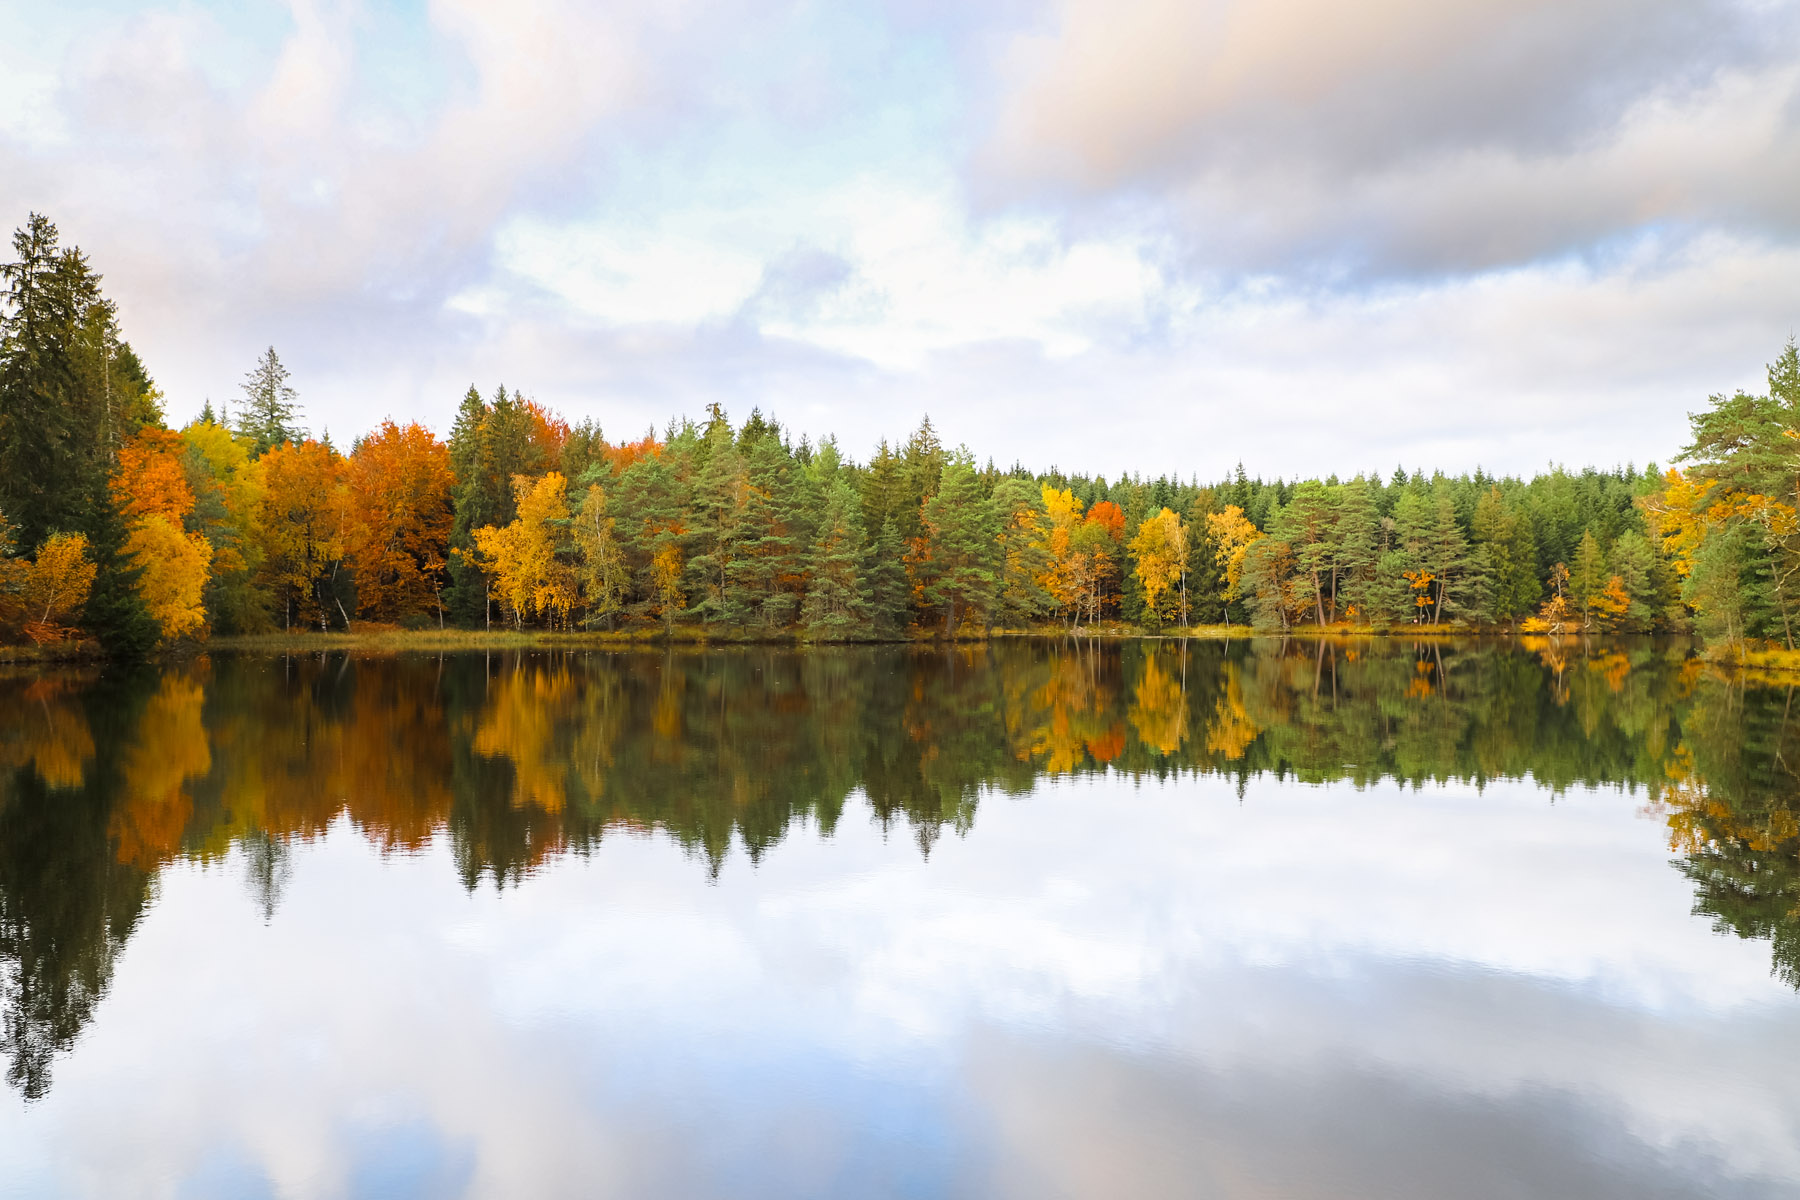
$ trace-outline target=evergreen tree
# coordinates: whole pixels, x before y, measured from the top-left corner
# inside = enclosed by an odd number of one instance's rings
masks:
[[[907,627],[911,593],[910,585],[903,563],[903,545],[892,524],[884,518],[869,543],[864,557],[863,576],[868,588],[870,617],[875,631],[883,635],[898,635]]]
[[[1620,625],[1630,632],[1646,632],[1653,626],[1656,613],[1656,591],[1653,579],[1654,553],[1647,539],[1634,529],[1620,534],[1608,559],[1612,575],[1618,579],[1629,604],[1627,611],[1621,616]]]
[[[1489,583],[1489,608],[1494,619],[1510,622],[1531,614],[1542,592],[1537,573],[1537,552],[1529,523],[1509,505],[1498,486],[1491,486],[1480,495],[1475,507],[1472,522],[1474,552],[1483,560]]]
[[[1436,577],[1430,623],[1439,625],[1447,614],[1458,615],[1477,621],[1484,619],[1487,608],[1487,578],[1482,562],[1470,555],[1467,541],[1458,522],[1453,496],[1447,484],[1441,481],[1432,489],[1430,522],[1426,537],[1425,562]]]
[[[1570,565],[1570,589],[1575,606],[1582,615],[1584,627],[1592,626],[1594,601],[1605,586],[1608,578],[1605,555],[1592,530],[1584,530]]]
[[[732,564],[744,548],[744,527],[750,487],[746,465],[722,416],[706,428],[699,441],[701,463],[692,487],[687,534],[687,570],[691,614],[706,623],[727,622],[735,617],[726,600]]]
[[[809,585],[801,612],[801,622],[813,636],[831,639],[849,637],[868,626],[870,596],[862,575],[862,549],[865,540],[857,497],[845,481],[837,481],[827,493],[826,504],[808,562]]]
[[[33,550],[54,532],[85,533],[99,569],[88,597],[84,625],[112,654],[141,655],[157,640],[155,627],[136,592],[136,576],[122,559],[125,530],[107,486],[119,446],[146,423],[161,421],[154,389],[137,358],[119,337],[113,304],[100,293],[100,279],[78,249],[59,249],[57,227],[35,212],[12,239],[17,261],[0,265],[6,292],[0,306],[0,511],[14,524],[20,549]]]
[[[989,500],[981,495],[980,481],[966,452],[958,452],[945,462],[937,491],[922,507],[931,577],[925,589],[925,601],[943,612],[945,636],[954,636],[962,620],[973,615],[990,617],[999,581],[995,558],[999,524]]]
[[[1374,592],[1379,555],[1379,515],[1370,485],[1360,476],[1338,489],[1338,514],[1333,539],[1333,554],[1335,590],[1331,603],[1333,613],[1354,614],[1352,619],[1359,624],[1369,624],[1372,619]]]
[[[242,388],[244,399],[238,417],[237,432],[252,443],[252,455],[259,457],[280,444],[303,441],[306,432],[297,423],[296,391],[288,384],[289,373],[280,361],[274,348],[270,346],[245,378]]]
[[[1000,577],[995,609],[996,619],[1003,625],[1015,627],[1029,625],[1052,613],[1054,601],[1041,583],[1051,565],[1046,540],[1048,532],[1044,525],[1046,518],[1041,488],[1025,480],[1009,478],[998,481],[991,499],[1001,531],[998,558]]]

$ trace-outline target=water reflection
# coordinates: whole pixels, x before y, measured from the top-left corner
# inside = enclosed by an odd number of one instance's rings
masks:
[[[0,945],[8,1081],[28,1098],[46,1094],[53,1059],[87,1023],[162,868],[175,861],[213,862],[240,848],[265,921],[279,908],[291,846],[346,818],[383,852],[414,852],[446,833],[463,887],[511,886],[559,855],[591,853],[605,838],[660,830],[714,875],[736,847],[756,861],[800,825],[829,836],[858,795],[885,830],[914,839],[921,854],[972,826],[984,794],[1024,795],[1043,777],[1117,772],[1140,780],[1214,774],[1242,789],[1253,777],[1418,784],[1530,778],[1553,790],[1600,784],[1633,788],[1667,824],[1701,912],[1740,937],[1769,939],[1780,978],[1800,987],[1800,839],[1790,693],[1711,673],[1677,646],[1359,642],[1000,644],[944,650],[873,649],[423,657],[215,657],[125,679],[85,674],[0,678]]]

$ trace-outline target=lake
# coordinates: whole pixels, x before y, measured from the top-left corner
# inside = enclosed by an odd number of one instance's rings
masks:
[[[140,673],[47,672],[0,676],[0,975],[6,1084],[0,1098],[0,1196],[442,1196],[1553,1197],[1800,1196],[1800,719],[1788,688],[1721,674],[1672,643],[1387,641],[1002,643],[961,647],[293,657],[218,654]]]

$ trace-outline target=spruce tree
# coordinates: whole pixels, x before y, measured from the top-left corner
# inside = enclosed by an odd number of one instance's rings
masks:
[[[701,463],[692,486],[689,523],[686,531],[688,588],[691,614],[706,623],[727,623],[735,616],[726,601],[731,567],[743,548],[743,528],[749,485],[744,461],[733,443],[730,427],[721,419],[708,425],[699,440]]]
[[[990,617],[999,581],[996,562],[998,523],[989,500],[982,493],[979,479],[966,452],[958,452],[945,463],[937,492],[923,505],[931,578],[925,590],[926,601],[943,612],[945,636],[954,636],[962,620],[974,614]]]
[[[875,631],[882,636],[894,636],[903,632],[908,624],[911,590],[903,561],[903,545],[891,522],[883,518],[865,552],[863,576],[868,588],[871,623]]]
[[[1373,621],[1374,592],[1379,556],[1379,517],[1371,484],[1360,475],[1338,489],[1338,514],[1332,538],[1333,590],[1330,602],[1334,620],[1354,610],[1354,620],[1360,624],[1369,624]]]
[[[847,483],[839,479],[830,489],[808,562],[809,583],[800,619],[811,636],[839,640],[867,627],[869,616],[869,593],[862,576],[862,547],[865,540],[857,497]]]
[[[288,384],[289,373],[280,361],[274,347],[270,346],[247,375],[242,385],[244,400],[238,416],[237,432],[252,441],[252,455],[259,457],[280,444],[302,441],[305,432],[297,423],[296,391]]]

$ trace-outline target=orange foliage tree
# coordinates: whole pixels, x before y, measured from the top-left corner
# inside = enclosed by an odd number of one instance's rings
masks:
[[[448,446],[416,422],[402,427],[389,419],[373,434],[357,443],[347,464],[344,548],[355,575],[359,613],[387,620],[435,608],[442,623],[441,589],[444,585],[453,515],[452,496],[454,485]]]
[[[272,591],[285,624],[291,627],[296,619],[327,629],[334,611],[348,624],[348,614],[332,590],[344,555],[345,466],[343,458],[328,446],[310,439],[298,445],[288,443],[271,450],[255,463],[259,486],[257,532],[260,544],[262,576]]]
[[[205,636],[209,625],[203,598],[214,555],[210,541],[203,535],[183,529],[196,504],[186,465],[188,443],[179,433],[147,426],[122,447],[110,484],[115,503],[128,526],[123,554],[136,573],[136,591],[166,640]]]

